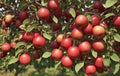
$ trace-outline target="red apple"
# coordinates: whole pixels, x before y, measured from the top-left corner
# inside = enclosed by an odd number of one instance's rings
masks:
[[[60,7],[60,2],[59,4],[58,0],[49,0],[48,5],[49,8],[53,10],[58,10]]]
[[[118,28],[120,27],[120,16],[118,16],[114,18],[113,21],[114,26]]]
[[[96,40],[98,41],[94,41],[92,44],[93,49],[97,52],[101,52],[105,50],[106,46],[105,47],[105,42],[102,40]]]
[[[62,38],[61,46],[65,48],[66,49],[68,49],[71,45],[72,47],[72,39],[70,38],[64,38],[63,40]]]
[[[52,13],[58,18],[60,18],[61,17],[63,12],[62,9],[58,9],[60,10],[56,10],[55,12]]]
[[[3,43],[1,47],[2,51],[7,52],[9,52],[11,48],[10,44],[8,43]]]
[[[85,68],[85,73],[89,76],[94,76],[95,72],[96,74],[96,69],[95,65],[91,64],[88,64]]]
[[[39,52],[35,51],[32,53],[32,55],[35,59],[39,59],[40,57],[40,56]]]
[[[54,41],[52,43],[51,41],[51,46],[53,49],[58,48],[59,48],[60,44],[58,42]]]
[[[97,68],[103,68],[104,66],[103,61],[103,57],[102,56],[98,56],[95,60],[95,62],[94,63]]]
[[[19,19],[18,18],[15,22],[15,24],[18,28],[22,23],[23,22]]]
[[[92,34],[92,30],[93,28],[91,24],[90,23],[82,29],[85,35],[91,35]]]
[[[78,15],[75,20],[75,24],[81,26],[87,26],[89,22],[86,16],[84,15]]]
[[[61,24],[60,23],[56,23],[52,26],[52,30],[55,31],[59,30],[61,28]]]
[[[92,24],[95,26],[100,24],[100,20],[98,16],[96,15],[92,15]]]
[[[73,59],[77,58],[78,56],[79,58],[80,52],[80,51],[78,47],[76,46],[72,46],[68,48],[67,52],[69,57]]]
[[[2,58],[6,57],[7,53],[6,55],[6,52],[0,51],[0,58]]]
[[[29,54],[25,53],[24,53],[20,55],[19,58],[19,62],[24,65],[26,65],[30,63],[31,61],[31,56]]]
[[[62,65],[65,67],[69,68],[73,66],[74,62],[69,56],[63,56],[61,60]]]
[[[19,18],[23,21],[28,18],[29,15],[28,15],[27,11],[20,11],[19,16]]]
[[[86,41],[84,41],[79,44],[79,49],[82,54],[88,54],[89,53],[91,49],[91,45],[90,42]]]
[[[16,42],[12,41],[10,44],[11,48],[15,48],[16,44]]]
[[[34,33],[33,32],[29,32],[25,31],[23,34],[23,39],[28,42],[33,40],[34,36]]]
[[[77,28],[74,28],[72,31],[72,35],[71,33],[72,37],[72,38],[77,39],[82,39],[83,38],[83,34],[81,30]]]
[[[63,51],[59,49],[53,49],[52,52],[51,57],[56,60],[60,60],[61,59],[63,55]]]

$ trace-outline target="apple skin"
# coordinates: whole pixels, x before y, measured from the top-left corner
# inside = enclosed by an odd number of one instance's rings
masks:
[[[75,24],[83,27],[88,25],[89,22],[86,16],[84,15],[78,15],[75,20]]]
[[[58,0],[49,0],[48,5],[48,7],[52,10],[56,10],[60,9],[60,2],[59,4]]]
[[[91,24],[90,23],[82,29],[84,34],[87,35],[92,35],[92,30],[93,28]]]
[[[72,59],[78,58],[80,54],[80,51],[78,47],[76,46],[72,46],[68,48],[67,52],[69,57]]]
[[[59,49],[53,49],[52,52],[51,57],[56,60],[60,60],[61,59],[63,55],[63,51]]]
[[[59,43],[61,43],[64,37],[64,34],[58,34],[56,38],[56,41]]]
[[[48,19],[50,16],[50,11],[46,8],[43,7],[39,9],[37,13],[38,17],[42,19]]]
[[[65,48],[66,49],[67,49],[71,46],[72,46],[73,43],[71,38],[64,38],[61,43],[61,46]]]
[[[71,33],[72,37],[72,38],[77,39],[82,39],[83,38],[83,34],[82,30],[78,29],[79,28],[74,28],[72,31],[72,35]]]
[[[92,45],[93,49],[97,52],[103,52],[105,50],[106,46],[104,40],[97,40],[93,42]]]
[[[69,56],[63,56],[61,60],[61,64],[65,67],[69,68],[73,66],[74,62]]]
[[[24,53],[20,55],[19,58],[19,62],[24,65],[26,65],[30,63],[31,61],[31,56],[29,54],[25,53]]]
[[[91,64],[87,64],[89,65],[86,65],[85,69],[85,73],[89,76],[94,76],[95,72],[96,74],[96,69],[95,65]]]
[[[84,41],[80,43],[78,47],[79,47],[80,52],[83,54],[88,54],[89,53],[91,49],[91,46],[90,42],[86,41]]]
[[[100,24],[100,20],[98,16],[96,15],[92,15],[92,22],[93,26],[99,25]]]
[[[105,28],[99,25],[100,26],[94,26],[92,32],[93,32],[93,36],[96,38],[100,38],[99,39],[104,37],[106,33],[106,32]]]
[[[1,47],[2,51],[5,52],[9,52],[11,49],[11,47],[9,43],[3,43]]]
[[[114,17],[113,22],[113,23],[116,28],[120,28],[120,16],[116,16],[118,17]]]

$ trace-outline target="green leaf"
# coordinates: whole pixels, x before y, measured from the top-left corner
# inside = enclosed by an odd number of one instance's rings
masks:
[[[15,53],[16,58],[23,50],[24,49],[18,49]]]
[[[51,52],[44,52],[44,55],[43,53],[42,58],[49,58],[51,56]]]
[[[18,58],[13,57],[13,59],[12,57],[8,63],[8,65],[12,64],[18,61]]]
[[[18,42],[15,47],[15,49],[19,48],[21,46],[25,46],[25,43],[23,42]]]
[[[75,69],[76,73],[78,73],[80,69],[84,66],[84,62],[81,62],[75,65]]]
[[[108,14],[104,15],[104,19],[108,18],[115,15],[113,14],[115,13],[106,13]]]
[[[55,69],[57,69],[57,68],[61,63],[61,61],[60,61],[56,64],[55,65]]]
[[[20,29],[22,30],[26,30],[26,25],[22,24],[21,26],[20,24]]]
[[[47,33],[43,33],[43,35],[46,39],[51,40],[52,38],[52,36],[51,35]]]
[[[95,59],[97,56],[97,52],[93,50],[92,51],[92,55]]]
[[[41,0],[41,5],[43,6],[47,6],[47,2],[45,0]]]
[[[118,55],[114,53],[114,55],[113,53],[110,57],[113,61],[118,62],[119,62],[120,59]]]
[[[34,45],[31,44],[27,44],[27,49],[29,49]]]
[[[30,25],[28,28],[27,26],[27,31],[30,32],[37,27],[37,24],[34,24]]]
[[[118,73],[120,68],[120,64],[119,63],[115,65],[115,68],[113,72],[114,75]]]
[[[37,8],[33,5],[30,6],[30,7],[33,11],[37,11]]]
[[[90,15],[87,15],[88,20],[91,22],[92,22],[92,19]]]
[[[105,4],[103,5],[106,9],[107,8],[111,7],[118,2],[118,0],[106,0]]]
[[[72,8],[70,8],[69,13],[73,16],[71,17],[75,18],[76,14],[75,10]]]
[[[109,67],[111,63],[111,62],[109,58],[105,58],[104,57],[103,62],[106,67]]]
[[[114,35],[114,37],[115,41],[116,41],[120,42],[120,35],[118,33]]]
[[[57,17],[53,16],[53,18],[52,18],[55,23],[58,23],[58,21]]]
[[[30,23],[30,20],[29,19],[25,19],[23,22],[23,25],[26,25]]]

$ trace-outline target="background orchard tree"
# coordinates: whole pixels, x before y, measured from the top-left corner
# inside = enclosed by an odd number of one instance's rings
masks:
[[[0,3],[0,73],[12,72],[16,76],[24,74],[23,76],[26,76],[26,70],[34,68],[38,74],[42,76],[45,75],[49,76],[51,74],[57,76],[91,76],[120,76],[120,0],[1,0]],[[49,72],[50,69],[52,69],[52,72]]]

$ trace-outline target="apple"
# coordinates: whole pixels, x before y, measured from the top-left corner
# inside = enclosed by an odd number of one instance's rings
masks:
[[[32,53],[32,55],[35,59],[39,59],[40,57],[40,56],[39,52],[35,51]]]
[[[28,42],[33,40],[34,36],[34,33],[33,32],[29,32],[25,31],[23,34],[23,39]]]
[[[61,24],[60,23],[56,23],[52,26],[52,30],[55,31],[59,30],[61,28]]]
[[[51,17],[50,17],[46,19],[47,24],[48,23],[52,23],[53,21]]]
[[[108,29],[108,23],[107,25],[106,21],[102,21],[104,22],[100,23],[100,26],[105,27],[103,28]]]
[[[120,42],[114,42],[113,44],[113,48],[116,52],[120,52]]]
[[[2,58],[6,57],[7,54],[5,52],[1,51],[0,52],[0,58]]]
[[[71,45],[72,47],[72,39],[70,38],[64,38],[63,40],[62,38],[61,46],[65,48],[66,49],[68,49]]]
[[[52,58],[56,60],[60,60],[61,59],[63,55],[63,51],[59,49],[53,49],[51,55]]]
[[[77,39],[82,39],[83,38],[83,34],[82,30],[81,30],[78,28],[74,28],[72,31],[72,35],[71,33],[72,38]]]
[[[100,20],[98,16],[96,15],[92,15],[92,24],[95,26],[100,24]]]
[[[72,46],[68,48],[67,52],[69,57],[73,59],[78,58],[80,54],[80,51],[78,47],[76,46]]]
[[[19,58],[19,62],[24,65],[26,65],[30,63],[31,61],[31,56],[29,54],[25,53],[24,53],[20,55]]]
[[[2,21],[2,26],[4,27],[8,27],[9,26],[8,23],[7,23],[4,21]]]
[[[3,43],[1,47],[2,51],[5,52],[9,52],[11,49],[11,47],[9,43]]]
[[[85,73],[89,76],[94,76],[95,72],[96,74],[96,69],[95,65],[91,64],[87,64],[89,65],[86,65],[85,69]]]
[[[23,21],[29,17],[28,13],[26,12],[28,11],[20,11],[19,13],[19,17],[21,20],[22,21]]]
[[[84,34],[87,35],[92,35],[92,30],[93,28],[91,24],[90,23],[82,29]]]
[[[16,44],[16,42],[12,41],[10,44],[11,48],[15,48]]]
[[[79,46],[78,46],[81,53],[84,54],[88,54],[89,53],[91,49],[91,45],[90,42],[86,41],[82,41],[84,42],[80,42]]]
[[[44,19],[48,19],[50,16],[50,12],[47,8],[43,7],[42,7],[38,10],[37,14],[39,18]]]
[[[97,40],[93,42],[92,45],[93,49],[97,52],[101,52],[105,50],[106,46],[105,47],[105,42],[102,40]]]
[[[56,41],[59,43],[61,43],[64,37],[64,34],[58,34],[56,38]]]
[[[100,68],[101,67],[96,67],[97,72],[99,73],[103,73],[105,71],[104,67]]]
[[[70,25],[70,27],[73,31],[74,28],[78,28],[76,24],[74,23],[76,22],[72,22]]]
[[[104,66],[103,61],[103,57],[102,56],[98,56],[95,60],[94,65],[95,63],[95,66],[99,68],[103,68]]]
[[[60,7],[60,2],[59,4],[58,0],[49,0],[48,5],[48,7],[52,10],[58,10]]]
[[[5,22],[7,23],[11,23],[13,19],[13,16],[11,14],[7,14],[6,16],[5,14]]]
[[[83,27],[88,25],[89,22],[86,16],[84,15],[78,15],[75,20],[75,24]]]
[[[15,24],[18,28],[22,23],[23,22],[19,19],[18,18],[15,22]]]
[[[2,34],[6,34],[7,33],[7,29],[6,28],[2,30]]]
[[[72,16],[69,12],[69,10],[65,10],[64,13],[64,17],[65,15],[66,19],[70,20],[68,19],[72,18]]]
[[[36,36],[38,37],[34,37],[32,42],[34,46],[39,47],[44,47],[46,43],[46,42],[45,38],[41,36]]]
[[[60,18],[61,17],[63,12],[62,9],[60,9],[53,12],[53,14],[58,18]]]
[[[103,38],[105,36],[106,32],[105,28],[101,26],[94,26],[92,32],[93,32],[93,36],[96,38]]]
[[[120,28],[120,16],[116,16],[118,17],[114,17],[113,22],[114,26],[118,28]]]
[[[61,64],[65,67],[69,68],[73,66],[74,62],[69,56],[63,56],[61,60]]]
[[[52,41],[54,42],[51,42],[51,46],[53,49],[58,48],[59,48],[60,44],[56,41]]]

